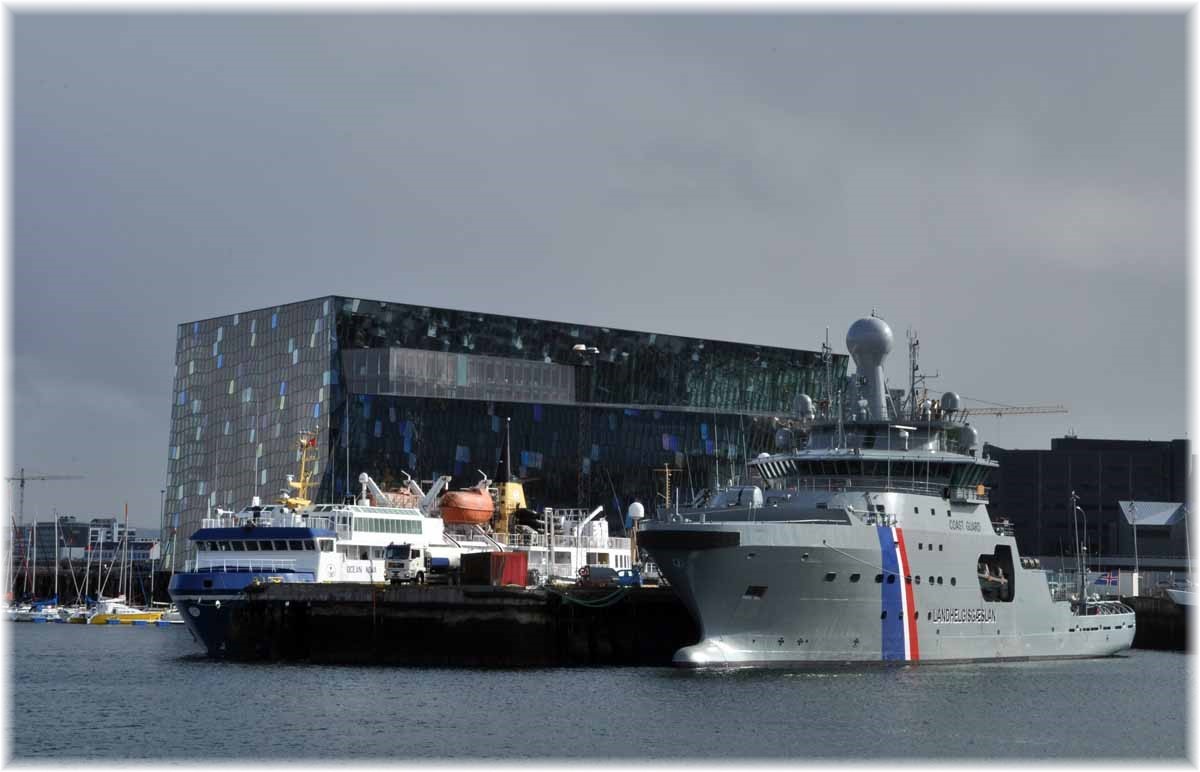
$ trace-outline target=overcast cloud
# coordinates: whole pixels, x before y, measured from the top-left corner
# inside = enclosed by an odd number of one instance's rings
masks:
[[[104,16],[18,14],[13,20],[13,464],[33,472],[86,475],[87,481],[29,485],[25,513],[116,514],[128,499],[134,523],[155,527],[165,474],[177,324],[331,293],[801,348],[817,348],[827,328],[838,352],[850,322],[876,308],[899,338],[888,372],[896,386],[905,381],[903,330],[919,329],[924,369],[942,373],[934,387],[1008,404],[1066,403],[1070,414],[979,420],[983,440],[1009,447],[1048,447],[1052,435],[1170,440],[1186,433],[1185,146],[1186,23],[1183,14],[1131,16],[746,15],[692,16],[164,15]]]

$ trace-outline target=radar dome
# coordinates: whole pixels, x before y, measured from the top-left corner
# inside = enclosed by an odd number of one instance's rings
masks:
[[[893,348],[893,334],[886,322],[876,317],[866,317],[855,321],[848,330],[846,338],[846,345],[849,352],[860,366],[867,364],[864,358],[868,358],[879,364]]]
[[[887,416],[882,363],[892,349],[893,335],[887,323],[874,316],[859,319],[852,324],[846,335],[846,346],[854,360],[861,383],[860,396],[865,397],[869,408],[862,420],[886,420]]]
[[[960,405],[959,396],[953,392],[945,392],[941,399],[941,406],[944,412],[952,413],[960,409]]]
[[[813,402],[810,396],[802,393],[797,397],[796,404],[796,413],[800,416],[807,419],[813,418],[815,414]]]
[[[645,514],[643,505],[639,502],[636,501],[631,503],[627,511],[629,519],[636,521],[644,518]]]
[[[978,433],[971,425],[967,424],[961,427],[959,431],[959,439],[960,445],[964,448],[970,448],[975,446],[978,442]]]

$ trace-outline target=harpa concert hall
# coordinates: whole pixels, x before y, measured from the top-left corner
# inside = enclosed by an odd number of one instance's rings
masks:
[[[513,467],[524,481],[530,507],[604,507],[618,530],[626,507],[637,498],[649,507],[663,487],[660,470],[669,465],[683,494],[740,473],[747,457],[772,444],[774,417],[791,414],[798,393],[822,394],[826,367],[816,352],[335,296],[331,296],[182,324],[178,328],[166,499],[167,528],[179,528],[179,564],[186,557],[183,542],[210,508],[240,509],[255,495],[271,500],[298,469],[300,433],[316,431],[316,501],[338,501],[357,490],[357,474],[365,471],[383,486],[401,486],[405,472],[422,483],[450,473],[454,487],[467,487],[494,473],[504,440],[505,418],[510,418]],[[830,368],[835,384],[846,378],[848,356],[833,354]]]

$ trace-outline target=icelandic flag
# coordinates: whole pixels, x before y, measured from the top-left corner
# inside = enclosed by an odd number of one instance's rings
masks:
[[[1096,578],[1093,584],[1109,586],[1117,586],[1119,581],[1118,576],[1119,575],[1112,572],[1109,572]]]

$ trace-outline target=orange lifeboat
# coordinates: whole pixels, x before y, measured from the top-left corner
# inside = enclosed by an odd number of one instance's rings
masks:
[[[453,491],[443,495],[440,502],[441,515],[444,522],[454,524],[481,524],[489,522],[493,515],[494,505],[491,497],[486,490],[474,488],[467,490]]]

